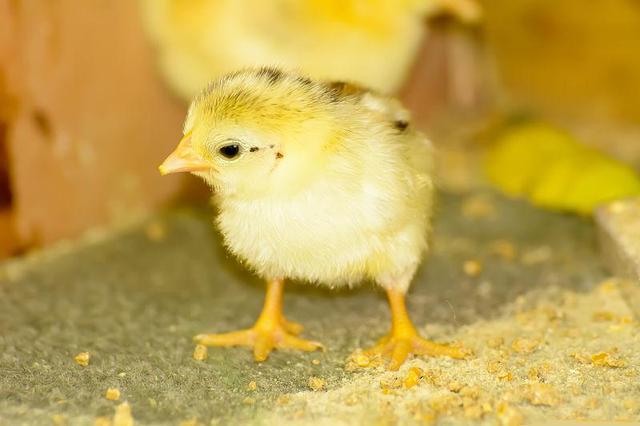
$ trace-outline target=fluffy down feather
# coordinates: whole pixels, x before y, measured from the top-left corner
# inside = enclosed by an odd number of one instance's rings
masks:
[[[214,82],[195,99],[190,108],[184,130],[197,154],[211,164],[211,171],[197,172],[214,190],[214,200],[219,210],[216,222],[229,249],[253,269],[266,278],[295,278],[331,286],[346,285],[370,279],[385,287],[405,291],[426,249],[432,207],[431,146],[427,139],[410,124],[408,114],[396,101],[351,84],[316,81],[270,67],[236,72]],[[239,150],[231,159],[220,153],[231,144]]]

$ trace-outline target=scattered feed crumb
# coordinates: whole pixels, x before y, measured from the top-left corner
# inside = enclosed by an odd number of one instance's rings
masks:
[[[459,392],[462,390],[463,386],[459,381],[453,381],[448,384],[448,389],[452,392],[458,393]]]
[[[366,367],[370,365],[370,358],[366,355],[359,353],[354,358],[355,363],[360,367]]]
[[[323,379],[315,376],[313,376],[309,378],[308,383],[309,388],[310,388],[314,391],[319,391],[323,390],[327,382]]]
[[[255,391],[257,389],[257,385],[256,381],[250,381],[247,386],[247,389],[251,391]]]
[[[404,388],[409,389],[417,385],[418,385],[424,374],[423,370],[417,367],[411,367],[408,371],[407,375],[404,379],[403,384]]]
[[[606,282],[590,292],[574,292],[552,287],[534,290],[529,294],[520,296],[493,319],[480,320],[453,330],[450,325],[430,325],[429,335],[446,335],[449,340],[461,341],[477,350],[474,358],[463,361],[444,358],[418,357],[407,360],[398,372],[389,372],[385,369],[361,368],[355,363],[356,351],[347,361],[353,368],[345,381],[322,392],[302,392],[283,395],[276,402],[275,409],[265,414],[265,424],[327,424],[418,424],[495,424],[507,426],[519,426],[523,424],[546,424],[549,418],[609,423],[622,418],[636,420],[640,414],[640,400],[637,396],[637,384],[640,377],[640,350],[637,345],[640,332],[637,321],[624,325],[624,318],[632,315],[627,302],[613,282]],[[622,330],[612,332],[609,325],[622,325]],[[616,313],[610,320],[610,315],[598,315],[599,311]],[[378,362],[376,357],[371,357],[369,368]],[[624,363],[625,368],[611,368]],[[593,317],[607,320],[594,322]]]
[[[486,343],[489,348],[496,349],[500,347],[504,344],[504,338],[502,337],[492,337],[487,340]]]
[[[243,399],[243,404],[248,405],[254,405],[256,403],[256,399],[252,397],[247,397]]]
[[[523,398],[534,405],[556,406],[560,401],[560,396],[554,387],[548,384],[540,383],[532,383],[523,387],[522,392]]]
[[[82,352],[77,354],[74,358],[75,362],[80,365],[84,367],[88,366],[90,362],[90,353],[88,352]]]
[[[166,226],[161,222],[156,220],[147,225],[145,230],[147,237],[150,241],[159,242],[165,239],[166,235]]]
[[[181,421],[179,424],[179,426],[198,426],[199,424],[197,418],[192,418],[190,419]]]
[[[463,270],[466,275],[470,277],[476,277],[480,275],[482,271],[483,268],[481,263],[477,260],[468,260],[464,262],[463,266]]]
[[[512,261],[516,258],[517,254],[517,250],[513,243],[507,240],[496,240],[491,242],[489,246],[489,252],[494,255],[499,257],[507,261]]]
[[[116,388],[108,388],[105,394],[105,398],[112,401],[116,401],[120,399],[120,390]]]
[[[51,419],[54,425],[57,426],[63,426],[67,425],[67,417],[61,414],[55,414],[51,416]]]
[[[312,359],[312,361],[311,361],[313,365],[320,365],[320,360],[318,359]]]
[[[207,359],[208,355],[208,350],[206,346],[199,344],[195,347],[193,354],[193,359],[199,361],[203,361]]]
[[[276,400],[276,404],[279,405],[285,405],[289,403],[291,399],[292,398],[288,395],[284,394],[285,395],[280,395]]]
[[[134,426],[134,420],[132,416],[132,411],[130,406],[127,402],[123,402],[115,408],[115,413],[113,422],[113,426]]]
[[[537,339],[525,338],[518,338],[512,341],[512,348],[515,352],[523,354],[528,354],[533,352],[537,349],[541,342]]]
[[[523,424],[524,418],[522,414],[516,409],[505,402],[500,402],[496,408],[497,417],[500,422],[501,426],[519,426]]]
[[[603,366],[615,368],[621,368],[626,366],[626,362],[623,359],[611,356],[608,352],[601,352],[596,354],[591,355],[591,360],[594,365],[599,366]]]

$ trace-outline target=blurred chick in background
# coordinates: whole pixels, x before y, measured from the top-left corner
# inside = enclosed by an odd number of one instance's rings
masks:
[[[631,167],[584,145],[569,134],[550,125],[539,122],[530,122],[512,126],[504,130],[487,153],[485,167],[489,180],[507,194],[513,196],[523,196],[536,205],[545,208],[576,213],[589,216],[598,205],[618,199],[640,194],[640,177]]]
[[[425,19],[439,13],[451,13],[467,23],[479,19],[480,9],[474,0],[192,0],[140,0],[148,34],[158,50],[160,69],[171,88],[185,100],[191,100],[210,80],[228,72],[250,66],[274,65],[289,69],[298,69],[317,79],[353,81],[385,93],[393,93],[402,84],[413,61],[425,32]]]
[[[285,320],[282,311],[283,279],[293,279],[333,287],[352,285],[370,279],[386,290],[392,314],[391,333],[367,354],[391,356],[390,369],[397,370],[410,353],[464,358],[467,353],[461,349],[431,342],[420,337],[405,308],[405,294],[428,246],[433,192],[430,142],[409,123],[408,113],[394,100],[349,84],[317,81],[271,68],[259,68],[232,73],[214,82],[197,97],[190,106],[184,127],[184,136],[177,148],[159,168],[163,174],[188,171],[204,179],[214,191],[214,201],[219,211],[216,221],[227,247],[249,267],[267,280],[267,294],[262,314],[251,329],[223,334],[204,334],[195,337],[200,344],[222,346],[246,345],[252,347],[256,361],[264,361],[273,348],[284,348],[311,351],[321,348],[320,343],[296,337],[302,327]]]

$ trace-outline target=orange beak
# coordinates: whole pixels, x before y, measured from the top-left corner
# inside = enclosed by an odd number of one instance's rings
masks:
[[[172,173],[184,172],[205,171],[212,168],[211,164],[207,163],[201,156],[196,153],[191,144],[191,132],[188,132],[180,141],[177,148],[171,153],[159,167],[160,175],[166,175]]]

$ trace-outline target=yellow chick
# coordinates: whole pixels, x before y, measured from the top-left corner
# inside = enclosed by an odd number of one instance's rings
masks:
[[[431,171],[432,154],[430,142],[410,124],[408,113],[394,100],[346,83],[317,81],[273,68],[259,68],[232,73],[210,84],[191,104],[184,126],[184,136],[177,148],[159,168],[162,174],[188,171],[204,179],[214,191],[213,201],[218,206],[217,225],[229,250],[267,281],[267,295],[262,313],[252,329],[224,334],[205,334],[194,337],[199,344],[221,346],[245,345],[252,347],[256,361],[265,361],[271,350],[285,348],[312,351],[322,347],[320,343],[296,337],[303,327],[285,320],[281,309],[284,279],[295,279],[331,287],[348,286],[370,279],[386,290],[392,314],[392,333],[367,353],[391,356],[390,369],[397,369],[410,353],[464,358],[465,350],[431,342],[420,337],[405,308],[405,294],[428,246],[433,190]]]
[[[354,81],[387,93],[394,91],[401,85],[413,61],[425,32],[425,18],[446,11],[468,22],[479,20],[480,8],[475,0],[191,0],[141,0],[141,11],[149,37],[157,49],[160,70],[172,89],[184,99],[192,99],[207,82],[228,72],[245,67],[268,64],[291,69],[299,69],[315,78]]]

